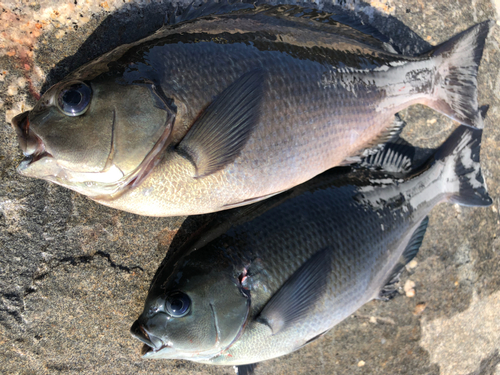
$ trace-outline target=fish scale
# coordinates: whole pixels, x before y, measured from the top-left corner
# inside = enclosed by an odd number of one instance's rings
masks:
[[[477,107],[476,76],[485,38],[492,23],[479,24],[422,56],[412,57],[396,54],[379,39],[331,19],[317,11],[294,12],[299,8],[262,6],[223,14],[212,14],[165,27],[146,39],[121,47],[78,69],[45,93],[32,112],[20,115],[13,120],[27,158],[18,169],[22,174],[46,179],[78,191],[105,205],[148,216],[170,216],[213,212],[251,203],[291,188],[387,139],[387,132],[393,129],[393,114],[413,104],[425,104],[467,125],[482,126]],[[67,116],[60,107],[65,105],[63,92],[78,90],[76,82],[87,85],[93,93],[83,114]],[[142,138],[133,138],[135,126],[142,131]],[[115,142],[112,134],[116,134],[118,149],[108,147]],[[113,159],[113,155],[126,155],[126,160]],[[243,114],[225,122],[229,114]],[[104,118],[108,119],[105,126],[96,126]],[[105,97],[112,97],[113,103],[106,103]]]

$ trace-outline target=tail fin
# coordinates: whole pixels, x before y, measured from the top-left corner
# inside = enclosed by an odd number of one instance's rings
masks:
[[[445,163],[445,173],[447,174],[443,179],[445,182],[445,191],[449,201],[457,204],[468,206],[488,206],[492,204],[492,200],[487,192],[487,188],[481,173],[480,162],[480,149],[482,130],[470,128],[461,124],[439,148],[433,158],[437,161],[441,161]]]
[[[477,87],[477,74],[485,43],[486,38],[495,21],[485,21],[466,30],[433,49],[430,54],[437,63],[437,72],[433,100],[428,104],[433,108],[445,114],[464,125],[482,128],[482,119],[478,110]]]

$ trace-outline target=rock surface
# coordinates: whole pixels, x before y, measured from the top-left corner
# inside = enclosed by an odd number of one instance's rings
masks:
[[[38,0],[32,2],[5,0],[0,6],[0,232],[0,372],[11,374],[75,373],[144,374],[234,374],[232,367],[211,367],[183,361],[144,361],[140,356],[141,344],[130,336],[129,328],[140,313],[151,279],[185,218],[145,218],[101,206],[78,194],[50,183],[20,177],[15,170],[22,157],[9,122],[12,116],[33,106],[36,95],[80,65],[121,44],[146,36],[161,26],[165,15],[174,9],[169,1],[155,2],[141,0],[75,1]],[[443,204],[433,210],[427,235],[418,256],[403,275],[400,296],[387,303],[376,301],[369,303],[321,339],[289,356],[259,364],[256,374],[500,374],[500,242],[499,238],[500,156],[500,27],[496,26],[488,39],[479,75],[480,104],[490,104],[484,132],[481,155],[483,172],[494,204],[488,208],[468,208]],[[339,5],[355,11],[394,38],[404,52],[415,53],[443,41],[474,24],[490,18],[500,20],[500,1],[472,0],[431,2],[419,0],[374,0],[367,3],[351,0],[339,1]],[[425,107],[415,106],[401,113],[409,123],[402,137],[419,146],[434,147],[440,144],[457,124]],[[411,35],[402,25],[414,31],[420,38]]]

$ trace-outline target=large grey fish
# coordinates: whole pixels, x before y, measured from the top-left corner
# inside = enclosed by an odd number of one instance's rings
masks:
[[[368,164],[381,166],[392,173],[368,169],[343,172],[339,168],[327,172],[289,191],[254,205],[216,214],[213,223],[182,245],[161,266],[150,288],[142,314],[131,328],[132,334],[146,344],[143,352],[145,358],[182,359],[217,365],[244,365],[280,356],[298,349],[322,335],[370,300],[385,297],[395,292],[393,283],[405,264],[415,256],[422,241],[428,222],[427,215],[436,204],[445,201],[468,206],[486,206],[492,203],[482,177],[479,161],[481,130],[461,126],[420,166],[410,166],[412,148],[399,144],[370,159]]]
[[[466,125],[482,125],[477,106],[476,78],[485,40],[492,23],[486,22],[476,25],[419,57],[399,55],[385,43],[315,10],[288,6],[271,7],[242,4],[237,10],[224,14],[218,12],[164,27],[152,36],[135,43],[121,46],[77,70],[47,91],[32,110],[17,116],[13,121],[25,158],[18,170],[23,175],[45,179],[70,188],[108,206],[144,215],[163,216],[206,213],[251,203],[289,189],[387,140],[398,129],[392,120],[396,112],[416,103],[425,104]]]

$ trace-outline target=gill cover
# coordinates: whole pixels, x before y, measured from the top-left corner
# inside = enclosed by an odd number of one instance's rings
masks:
[[[96,195],[96,185],[103,184],[102,189],[97,189],[98,194],[116,191],[116,184],[125,185],[129,177],[143,167],[144,162],[158,143],[165,142],[169,135],[175,118],[175,112],[153,83],[121,84],[110,78],[100,78],[87,83],[75,80],[60,82],[45,93],[31,112],[17,117],[13,120],[23,152],[27,158],[19,167],[19,172],[27,176],[47,179],[91,196]],[[93,191],[85,192],[86,185],[94,185]],[[36,143],[37,147],[23,147],[24,144],[29,146]]]

